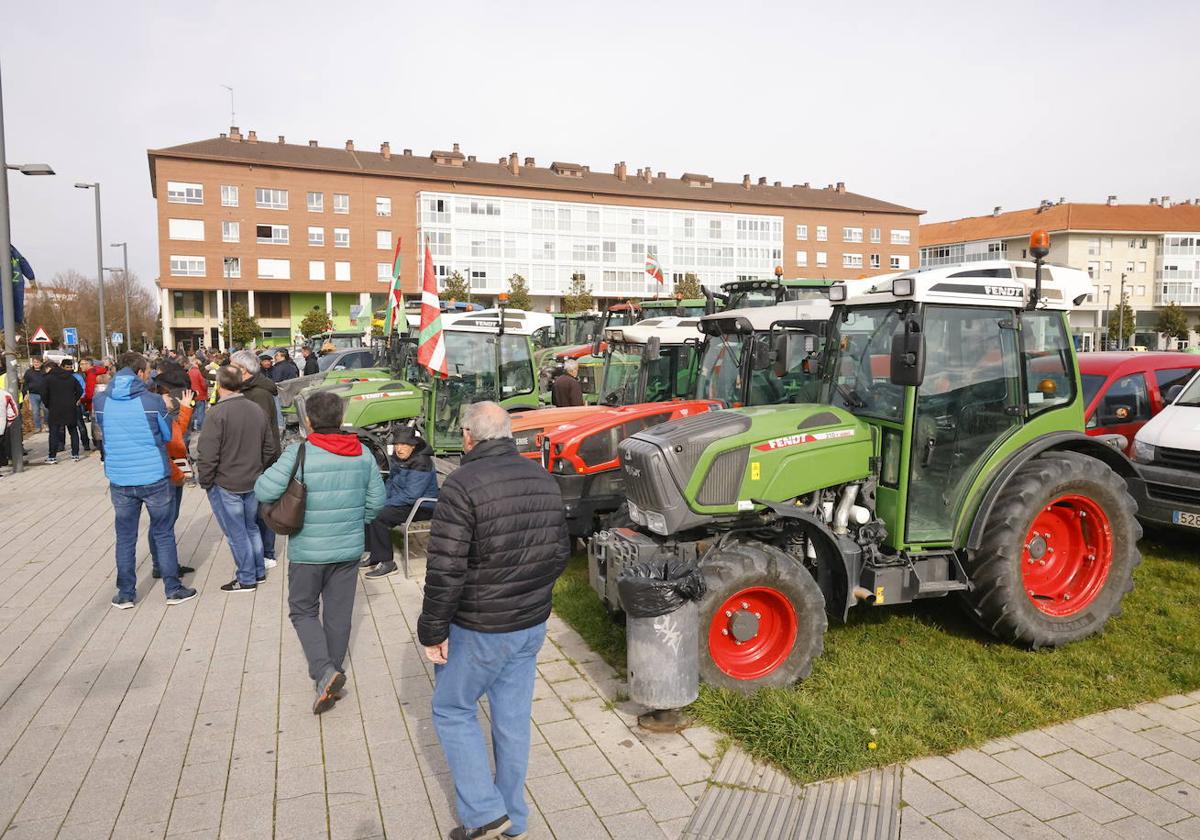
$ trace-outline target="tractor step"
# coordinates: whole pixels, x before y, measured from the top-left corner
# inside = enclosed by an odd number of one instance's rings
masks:
[[[924,581],[920,583],[917,592],[917,597],[940,595],[956,591],[965,591],[970,587],[966,582],[955,580],[938,580],[936,581]]]

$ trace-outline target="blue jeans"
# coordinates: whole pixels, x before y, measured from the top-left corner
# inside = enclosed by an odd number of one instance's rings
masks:
[[[275,559],[276,534],[269,527],[262,518],[256,511],[256,526],[258,527],[262,544],[262,554],[264,558]]]
[[[172,508],[170,521],[173,535],[175,526],[178,520],[181,506],[183,489],[182,485],[178,486],[172,484],[171,488],[172,496]],[[153,541],[150,546],[152,563],[152,567],[155,572],[161,572],[157,552]]]
[[[197,399],[194,404],[191,425],[193,431],[199,431],[202,425],[206,409],[206,402]]]
[[[47,420],[43,399],[41,395],[30,392],[28,396],[31,408],[32,420],[36,432],[41,432],[44,424]]]
[[[174,505],[170,480],[165,478],[148,485],[132,486],[110,485],[110,495],[115,512],[117,587],[119,595],[129,598],[136,598],[136,547],[142,504],[146,507],[150,520],[149,540],[157,556],[165,591],[168,597],[181,587],[178,572],[177,549],[173,527],[174,519],[173,511]]]
[[[244,585],[254,585],[258,577],[264,576],[266,572],[263,562],[262,543],[256,523],[257,501],[253,492],[235,493],[215,485],[207,490],[209,500],[219,525],[226,537],[235,561],[237,580]]]
[[[545,637],[546,627],[544,623],[524,630],[506,633],[481,633],[450,624],[447,665],[435,666],[435,688],[432,700],[433,722],[453,777],[458,816],[469,829],[482,826],[507,814],[512,823],[509,833],[518,834],[527,830],[528,807],[523,794],[530,749],[530,724],[537,656]],[[477,703],[482,696],[488,696],[496,776],[490,771],[485,742],[477,720]]]

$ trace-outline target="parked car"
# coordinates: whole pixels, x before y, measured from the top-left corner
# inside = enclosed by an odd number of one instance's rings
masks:
[[[1138,517],[1148,522],[1200,529],[1200,433],[1200,373],[1196,373],[1183,388],[1175,386],[1167,393],[1175,399],[1139,430],[1133,445],[1133,458],[1137,462],[1139,477],[1128,480],[1131,493],[1138,502]]]
[[[1120,434],[1127,440],[1126,455],[1132,455],[1132,445],[1137,432],[1170,401],[1165,395],[1173,386],[1185,384],[1200,366],[1200,355],[1171,352],[1127,352],[1098,352],[1079,354],[1079,362],[1084,396],[1086,433],[1093,436]]]

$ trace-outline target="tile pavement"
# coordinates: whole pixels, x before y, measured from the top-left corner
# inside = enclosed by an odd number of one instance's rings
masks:
[[[18,838],[438,838],[454,826],[452,786],[430,722],[431,672],[412,636],[420,604],[419,580],[362,581],[356,606],[347,696],[331,714],[314,718],[302,656],[288,622],[282,566],[254,596],[227,596],[216,588],[230,576],[232,562],[201,493],[189,488],[177,531],[182,561],[195,566],[200,598],[169,609],[149,577],[145,542],[139,547],[139,604],[135,610],[114,611],[107,604],[112,592],[112,516],[98,457],[0,478],[0,837]],[[916,760],[901,768],[901,837],[910,840],[961,838],[1200,838],[1200,691],[999,739],[952,755]],[[623,683],[566,624],[552,616],[548,643],[539,657],[529,781],[532,838],[665,838],[710,836],[688,830],[697,803],[711,793],[719,737],[702,727],[663,737],[638,731],[635,706],[618,701]],[[44,434],[29,442],[35,459],[44,454]]]

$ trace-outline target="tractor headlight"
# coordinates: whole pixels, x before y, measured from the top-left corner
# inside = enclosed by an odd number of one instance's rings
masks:
[[[1157,447],[1136,439],[1133,444],[1132,457],[1134,461],[1148,464],[1154,462]]]
[[[642,525],[646,525],[646,517],[643,511],[635,505],[632,501],[628,501],[627,504],[630,519],[637,524]]]
[[[665,516],[660,513],[645,511],[644,513],[646,521],[646,525],[650,530],[663,536],[668,536],[668,530]]]

